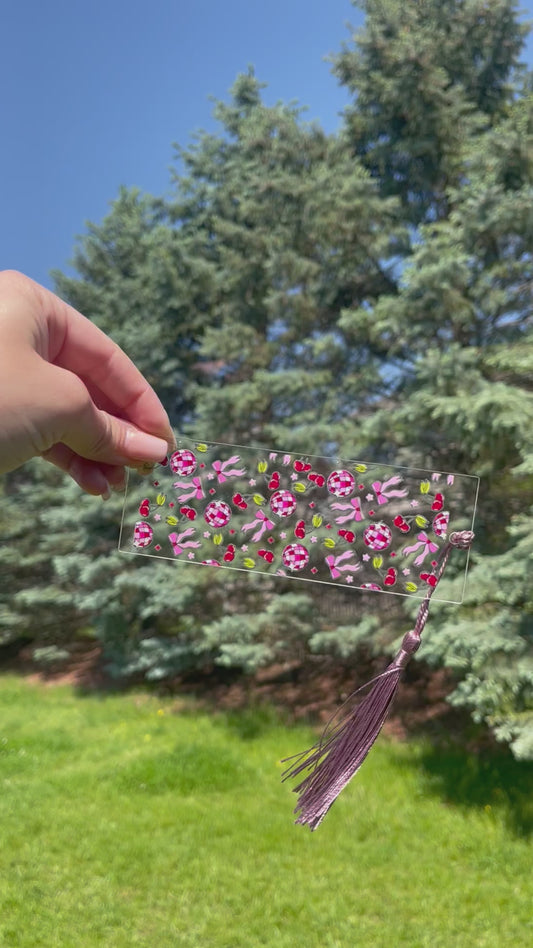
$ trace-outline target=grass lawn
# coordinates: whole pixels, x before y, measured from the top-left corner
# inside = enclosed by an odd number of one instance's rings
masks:
[[[293,794],[280,780],[279,758],[300,750],[315,738],[308,728],[287,728],[265,711],[211,717],[146,694],[78,697],[68,688],[36,685],[11,677],[0,677],[0,945],[4,948],[93,948],[168,948],[301,948],[477,948],[481,946],[530,948],[533,943],[533,769],[452,752],[438,755],[426,745],[381,742],[315,834],[292,824]]]

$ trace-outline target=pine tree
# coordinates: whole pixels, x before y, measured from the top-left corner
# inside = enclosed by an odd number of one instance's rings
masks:
[[[412,249],[403,262],[398,293],[382,295],[374,307],[346,310],[341,321],[355,346],[362,336],[388,348],[394,383],[385,403],[363,422],[368,441],[395,446],[395,455],[407,463],[479,474],[482,478],[474,562],[466,607],[431,622],[424,656],[454,669],[458,684],[451,700],[470,708],[477,720],[484,720],[523,757],[533,754],[533,618],[531,546],[527,532],[531,525],[533,425],[532,358],[531,339],[533,102],[517,60],[525,28],[518,23],[513,3],[505,2],[422,2],[402,7],[394,0],[368,1],[366,26],[354,50],[345,48],[336,62],[336,72],[356,95],[346,119],[354,153],[379,183],[381,194],[398,194],[412,225]]]
[[[381,193],[400,195],[407,216],[415,225],[448,216],[448,189],[461,183],[463,170],[460,158],[464,141],[491,126],[513,94],[513,75],[527,28],[518,22],[515,3],[508,0],[416,0],[408,4],[397,0],[353,0],[366,14],[365,28],[357,35],[355,48],[345,45],[334,61],[335,74],[354,96],[354,103],[346,112],[346,123],[354,151],[380,185]]]
[[[301,123],[296,109],[286,106],[266,107],[260,101],[260,85],[252,72],[237,79],[229,106],[219,103],[215,112],[223,127],[221,136],[206,135],[182,157],[187,176],[177,179],[177,193],[170,212],[195,255],[204,257],[218,291],[213,301],[213,318],[202,340],[201,357],[212,382],[198,400],[196,433],[226,441],[251,440],[319,452],[344,441],[350,416],[372,401],[382,384],[379,368],[387,352],[373,343],[350,347],[338,319],[344,307],[369,304],[397,287],[392,272],[396,257],[407,244],[407,235],[398,218],[398,201],[382,199],[367,172],[352,159],[346,139],[329,138],[315,126]]]
[[[334,71],[354,95],[341,133],[329,137],[291,106],[266,107],[253,70],[237,78],[229,102],[215,105],[220,128],[181,152],[170,199],[154,199],[123,190],[107,218],[81,241],[74,261],[79,278],[57,276],[58,290],[118,340],[154,384],[181,431],[206,439],[268,446],[476,474],[482,478],[471,575],[464,606],[434,610],[421,655],[454,671],[457,685],[450,700],[467,707],[522,757],[533,757],[533,604],[531,588],[533,508],[532,183],[533,83],[518,62],[525,31],[510,0],[366,0],[366,26],[334,61]],[[400,606],[388,597],[357,598],[352,627],[342,626],[327,613],[330,600],[319,591],[239,574],[182,567],[116,553],[120,500],[99,507],[54,473],[29,473],[10,477],[2,517],[13,538],[1,551],[11,584],[0,591],[4,628],[71,626],[96,623],[118,670],[162,677],[187,668],[223,664],[249,669],[278,659],[331,650],[346,660],[363,640],[385,650],[398,633]],[[16,577],[17,548],[26,557],[36,584],[31,590]]]

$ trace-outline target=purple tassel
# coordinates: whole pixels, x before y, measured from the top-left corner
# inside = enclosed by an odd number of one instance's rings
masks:
[[[455,547],[468,550],[473,540],[473,532],[467,531],[451,534],[449,541],[443,549],[435,571],[436,581],[434,586],[430,587],[420,607],[414,629],[404,635],[401,647],[393,661],[385,671],[354,693],[349,700],[370,686],[371,690],[345,719],[332,728],[327,728],[320,741],[309,749],[287,760],[296,760],[284,774],[283,780],[292,779],[306,771],[311,771],[293,790],[299,795],[295,812],[298,816],[295,823],[308,825],[314,831],[320,824],[337,797],[359,769],[377,738],[386,719],[397,690],[403,670],[420,645],[421,635],[428,617],[430,599],[438,582],[443,575],[451,550]]]

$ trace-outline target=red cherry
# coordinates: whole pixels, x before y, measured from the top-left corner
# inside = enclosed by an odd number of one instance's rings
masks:
[[[300,473],[307,472],[311,470],[311,465],[307,463],[300,460],[296,460],[293,465],[295,471]]]
[[[316,485],[320,487],[324,486],[325,482],[325,478],[320,474],[316,472],[311,471],[307,476],[309,480],[316,484]]]
[[[301,520],[297,522],[294,531],[294,533],[297,538],[301,539],[305,538],[306,533],[305,528],[305,521]]]
[[[420,579],[426,582],[432,587],[435,587],[437,583],[437,578],[434,574],[430,574],[426,572],[420,574]]]
[[[239,492],[233,495],[232,501],[235,505],[242,509],[246,509],[248,505]]]
[[[279,488],[280,484],[280,477],[279,472],[275,471],[272,474],[271,479],[268,484],[268,488],[274,490]]]
[[[438,511],[442,510],[444,501],[443,495],[441,493],[437,493],[431,507],[431,510]]]
[[[229,544],[223,558],[227,562],[232,562],[235,556],[235,547],[233,544]]]
[[[384,580],[384,585],[392,586],[396,583],[397,577],[397,571],[393,568],[389,568],[389,569]]]
[[[395,526],[399,528],[401,532],[407,533],[410,529],[410,526],[400,514],[394,518],[393,522]]]
[[[258,555],[262,557],[266,562],[271,563],[272,563],[274,559],[274,555],[272,551],[261,549],[259,550],[258,551]]]
[[[197,514],[195,510],[186,506],[180,507],[180,513],[185,516],[190,520],[194,520]]]
[[[139,507],[139,514],[144,517],[149,516],[150,506],[149,499],[145,498],[141,503]]]
[[[352,543],[355,539],[355,534],[351,531],[346,531],[345,534],[345,538],[347,542]]]

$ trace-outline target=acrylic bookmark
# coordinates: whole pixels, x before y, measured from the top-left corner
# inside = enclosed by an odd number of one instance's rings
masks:
[[[424,598],[430,589],[440,601],[462,602],[468,555],[463,556],[463,582],[456,599],[442,598],[436,589],[439,557],[453,531],[472,529],[479,479],[473,476],[366,463],[356,459],[318,457],[280,451],[199,441],[179,436],[175,452],[146,479],[130,473],[124,507],[119,546],[122,552],[169,559],[181,564],[234,569],[354,589]]]
[[[352,699],[341,707],[338,722],[328,728],[316,745],[290,759],[283,779],[303,778],[297,786],[296,822],[316,829],[344,787],[356,774],[378,736],[392,704],[404,668],[418,648],[432,600],[462,602],[479,483],[478,477],[373,464],[342,458],[326,458],[178,438],[176,448],[149,480],[130,475],[124,506],[119,548],[126,552],[169,559],[195,566],[235,569],[362,590],[422,598],[413,629],[405,634],[399,651],[388,668],[351,697],[366,693],[353,710],[348,710]],[[462,581],[458,599],[441,598],[438,588],[452,550],[464,551]]]

